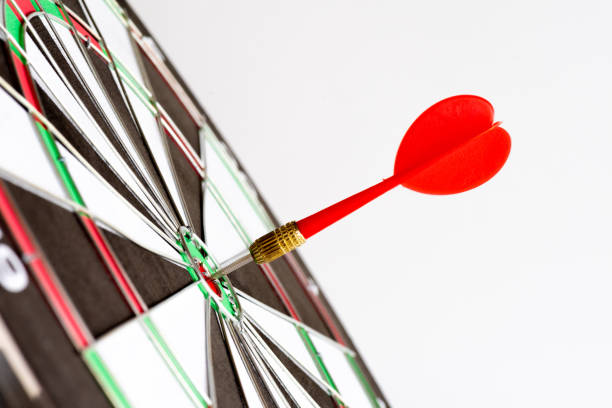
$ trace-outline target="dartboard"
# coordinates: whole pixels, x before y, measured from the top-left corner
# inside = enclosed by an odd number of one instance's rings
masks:
[[[384,407],[387,403],[316,282],[297,254],[290,253],[269,264],[247,264],[228,276],[214,278],[215,272],[259,237],[279,225],[222,136],[128,4],[111,0],[6,0],[2,2],[0,81],[0,268],[0,402],[7,407],[157,407],[287,407],[345,406],[356,407]]]

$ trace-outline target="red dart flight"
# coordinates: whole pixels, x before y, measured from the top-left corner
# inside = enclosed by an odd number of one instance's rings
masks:
[[[297,226],[304,238],[308,238],[398,185],[423,193],[440,195],[460,193],[474,188],[486,182],[498,172],[507,160],[511,147],[510,135],[494,121],[494,109],[488,101],[480,97],[471,95],[460,95],[445,99],[432,106],[419,116],[407,131],[399,147],[395,161],[394,175],[371,187],[297,222]]]
[[[511,147],[510,135],[500,126],[500,122],[494,122],[494,109],[488,101],[480,97],[471,95],[459,95],[442,100],[429,108],[417,118],[407,131],[399,147],[392,176],[375,185],[299,221],[286,224],[257,239],[250,247],[248,254],[237,256],[214,276],[225,275],[252,259],[259,263],[270,262],[302,244],[310,237],[388,191],[400,185],[421,193],[441,195],[460,193],[474,188],[486,182],[498,172],[507,160]]]

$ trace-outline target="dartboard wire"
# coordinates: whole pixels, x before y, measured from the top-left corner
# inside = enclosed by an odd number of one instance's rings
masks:
[[[283,286],[269,264],[259,265],[262,272],[289,313],[293,317],[295,321],[301,321],[300,317],[297,311]],[[206,181],[207,186],[211,187],[211,194],[215,199],[244,243],[248,248],[252,241],[237,218],[233,213],[209,176]],[[337,390],[334,380],[322,357],[309,337],[308,333],[300,330],[299,326],[295,326],[298,333],[304,345],[316,366],[321,376],[331,386]]]
[[[314,375],[290,352],[283,346],[257,322],[257,320],[252,318],[249,313],[245,313],[245,317],[244,322],[245,326],[257,340],[259,344],[269,350],[273,354],[273,353],[258,334],[255,328],[261,332],[286,356],[306,375],[325,392],[333,398],[342,401],[342,397],[337,390],[332,387],[326,382]]]
[[[180,83],[163,61],[163,57],[158,56],[157,52],[147,44],[141,31],[129,17],[124,9],[114,0],[104,0],[105,2],[125,27],[130,31],[137,43],[171,89],[194,122],[200,128],[205,121],[205,116],[196,105]]]
[[[102,258],[108,270],[130,307],[137,312],[142,310],[142,300],[129,279],[122,271],[120,265],[115,258],[106,240],[93,221],[84,214],[80,214],[79,218]],[[56,174],[74,200],[84,205],[83,199],[58,149],[52,136],[46,128],[38,123],[34,116],[30,116],[37,128],[46,146],[52,161],[57,171]],[[12,55],[15,69],[24,93],[32,102],[34,110],[39,111],[44,115],[38,91],[33,82],[28,61],[24,61],[18,49],[12,49]],[[10,0],[9,6],[14,17],[19,22],[18,32],[21,33],[28,20],[22,12],[16,12],[14,0]],[[32,12],[37,11],[32,3],[25,0],[24,3],[31,7]],[[25,37],[20,37],[25,43]],[[5,14],[5,21],[8,16]]]
[[[31,269],[37,283],[43,288],[43,292],[54,310],[77,350],[81,351],[92,343],[93,337],[60,281],[50,264],[44,255],[30,230],[25,222],[8,190],[3,181],[0,181],[0,213],[6,222],[22,253],[22,259]]]
[[[241,184],[241,183],[240,182],[240,184]],[[247,195],[247,197],[248,197],[248,196]]]
[[[326,307],[322,302],[319,296],[319,290],[317,284],[310,278],[305,273],[297,262],[293,254],[287,254],[284,258],[290,268],[298,280],[313,305],[330,330],[336,341],[342,344],[346,344],[344,337],[340,332],[335,322],[330,315]],[[372,406],[378,407],[380,401],[377,397],[371,385],[365,376],[361,368],[352,355],[347,352],[346,356],[353,370],[359,379],[363,388],[369,396]],[[249,181],[248,176],[244,179],[255,193],[255,195],[248,191],[243,191],[253,208],[263,221],[269,228],[273,228],[274,224],[264,208],[258,201],[256,190]],[[126,13],[112,0],[107,0],[107,4],[114,4],[113,10],[122,21],[127,21],[131,28],[136,32],[137,38],[143,38],[134,23],[125,16]],[[148,45],[143,41],[137,40],[154,65],[156,66],[160,65],[154,60],[155,52],[148,53],[145,49]],[[203,131],[209,130],[208,123],[202,122]],[[242,188],[244,188],[242,183],[235,177],[237,184]],[[214,140],[221,144],[217,139],[210,128]],[[230,150],[226,147],[222,146],[227,153]],[[233,168],[229,173],[234,174]],[[187,101],[191,101],[187,96]]]
[[[103,0],[126,28],[129,34],[175,94],[196,125],[200,128],[204,122],[204,117],[170,70],[146,42],[141,32],[123,10],[114,2],[107,0]],[[158,101],[154,104],[150,103],[154,95],[149,89],[134,78],[129,69],[121,64],[115,56],[116,63],[121,76],[129,86],[153,113],[159,112],[166,133],[175,143],[189,161],[194,170],[200,173],[200,177],[204,177],[203,172],[204,166],[194,148],[174,123],[172,119]],[[68,15],[79,23],[80,27],[87,32],[87,36],[99,43],[100,39],[88,24],[69,8],[65,6]],[[93,49],[106,59],[106,55],[95,45]],[[85,35],[80,32],[81,36]],[[56,2],[59,0],[51,0]]]
[[[274,224],[264,207],[259,203],[258,194],[252,183],[248,182],[248,176],[244,175],[243,180],[247,182],[248,188],[242,181],[238,174],[243,174],[238,168],[236,161],[231,156],[230,149],[222,142],[217,137],[212,129],[206,126],[205,131],[206,138],[210,143],[217,155],[221,160],[226,170],[230,173],[260,219],[270,229],[274,229]],[[338,343],[346,345],[346,341],[319,296],[319,290],[318,286],[313,279],[308,277],[300,266],[292,253],[288,253],[283,257],[294,275],[298,280],[302,288]],[[346,358],[368,397],[372,406],[376,408],[384,406],[384,404],[377,396],[359,364],[356,360],[354,355],[346,354]]]
[[[165,196],[160,194],[172,211],[177,222],[181,225],[185,225],[192,226],[193,224],[186,209],[185,200],[180,196],[183,212],[181,213],[178,208],[179,203],[175,203],[166,182],[163,177],[157,162],[143,131],[139,120],[134,110],[130,99],[120,75],[118,67],[114,57],[106,42],[105,38],[84,1],[79,0],[79,4],[87,16],[96,31],[102,46],[110,60],[113,72],[117,83],[128,108],[130,114],[137,128],[140,137],[148,154],[148,158],[152,164],[156,177],[153,178],[159,188],[164,192]],[[55,4],[59,4],[64,16],[64,19],[69,22],[76,41],[82,50],[83,47],[80,41],[78,32],[73,22],[66,9],[62,0],[57,0]],[[160,134],[165,147],[166,142],[162,132]],[[148,167],[148,161],[143,161]],[[185,214],[186,219],[183,219],[182,214]],[[141,68],[141,72],[145,71]],[[143,78],[146,78],[143,73]],[[159,118],[156,117],[159,123]]]
[[[151,208],[144,203],[140,197],[119,173],[116,169],[99,150],[95,144],[90,139],[86,132],[83,131],[78,122],[55,94],[48,86],[46,82],[38,72],[31,62],[30,65],[31,71],[37,79],[38,84],[52,100],[62,111],[62,112],[75,128],[83,137],[90,147],[97,155],[98,157],[105,165],[117,178],[122,184],[142,206],[146,209],[148,214],[162,227],[166,228],[167,237],[172,237],[173,225],[168,225],[168,219],[157,217],[151,210]],[[114,146],[105,139],[108,146],[117,155],[116,157],[122,160],[120,155],[114,150]],[[130,172],[128,167],[123,167],[128,169],[128,174],[132,175],[132,180],[137,184],[141,182]],[[25,51],[23,54],[26,59],[29,59]],[[10,36],[9,39],[13,43],[15,39]],[[81,107],[86,113],[88,111],[81,105]],[[147,191],[141,190],[145,195]],[[0,26],[3,31],[5,31],[4,27]],[[95,121],[92,124],[96,127]]]
[[[24,98],[10,85],[0,77],[0,86],[15,98],[30,114],[35,116],[40,122],[44,124],[54,137],[68,150],[70,154],[107,188],[111,192],[121,200],[123,204],[133,212],[153,231],[178,253],[180,253],[180,248],[178,248],[174,240],[174,234],[170,229],[165,232],[161,230],[139,211],[133,207],[131,203],[110,185],[103,176],[100,175],[67,139],[52,123],[29,102]],[[75,198],[75,201],[82,201]],[[0,26],[0,29],[4,27]]]
[[[163,200],[160,196],[159,192],[150,184],[154,178],[148,173],[145,174],[146,168],[143,161],[137,162],[131,154],[124,140],[119,135],[102,108],[98,100],[82,75],[67,48],[65,43],[59,35],[54,25],[50,20],[47,12],[40,4],[39,0],[33,0],[41,11],[54,37],[56,43],[66,59],[73,73],[93,104],[96,110],[111,132],[113,138],[120,146],[123,150],[131,165],[136,172],[137,176],[141,178],[150,193],[155,197],[157,206],[163,208]],[[132,137],[123,118],[119,113],[109,94],[107,88],[100,84],[100,88],[104,94],[107,100],[111,101],[110,105],[134,151],[138,151],[135,147],[131,138]],[[92,74],[98,83],[102,84],[101,80],[98,73],[92,63],[90,57],[85,50],[75,30],[73,33],[75,41]],[[41,44],[44,44],[38,36],[35,29],[29,27],[29,20],[14,0],[9,0],[19,12],[26,23],[26,29],[38,38]],[[173,215],[168,208],[164,208],[165,215],[169,216]],[[72,26],[68,25],[68,30],[72,32]],[[141,166],[145,167],[144,172]]]
[[[260,350],[255,347],[252,340],[244,328],[241,328],[240,332],[240,337],[243,345],[253,361],[257,368],[269,393],[274,401],[284,407],[291,408],[295,406],[299,406],[284,383],[273,369],[271,363],[264,358]],[[286,396],[290,398],[293,405],[288,402]]]
[[[276,366],[282,370],[306,398],[310,400],[313,405],[318,406],[311,396],[294,377],[276,355],[265,341],[259,334],[257,330],[261,331],[271,342],[277,348],[286,356],[312,381],[320,388],[341,405],[343,404],[343,398],[338,391],[333,388],[326,382],[314,375],[306,368],[272,336],[265,331],[259,323],[247,316],[244,322],[245,330],[251,338],[266,356],[269,359],[275,362]]]
[[[135,288],[133,288],[134,292],[141,304],[137,307],[130,303],[128,298],[128,303],[138,318],[143,317],[138,321],[162,358],[167,365],[177,381],[188,396],[196,406],[209,406],[206,398],[199,393],[170,349],[162,337],[159,331],[148,316],[148,309],[146,305],[139,295]],[[98,232],[95,236],[97,242],[103,244],[115,262],[112,268],[120,268],[118,261],[113,253],[111,248],[106,244],[102,235]],[[79,206],[78,214],[81,220],[88,220],[82,216],[90,217],[91,213],[88,209],[76,203],[73,203]],[[3,87],[9,86],[4,79],[0,77],[0,85]],[[123,271],[125,283],[131,284]],[[91,356],[92,361],[96,360],[95,356]],[[73,205],[70,200],[68,204]],[[92,343],[90,339],[88,345]],[[65,199],[61,201],[69,201]],[[45,125],[50,125],[50,122]],[[16,96],[22,97],[17,94]]]
[[[291,407],[297,406],[301,406],[295,398],[294,394],[289,389],[284,379],[279,374],[281,371],[286,377],[299,391],[308,401],[311,406],[316,407],[320,407],[294,376],[268,347],[264,347],[255,336],[251,328],[247,325],[248,321],[244,319],[243,324],[244,328],[242,332],[244,338],[251,351],[261,362],[270,373],[274,379],[273,381],[278,384],[283,391],[282,393],[290,398],[292,403]]]
[[[85,214],[96,221],[99,225],[107,229],[128,240],[138,246],[148,251],[177,266],[187,269],[192,264],[177,261],[158,251],[154,248],[146,245],[140,242],[136,242],[115,223],[70,199],[59,196],[39,186],[35,185],[27,180],[0,166],[0,178],[7,180],[42,198],[77,214]]]
[[[160,103],[157,100],[155,104],[152,103],[153,95],[151,91],[137,80],[127,67],[123,66],[120,61],[115,56],[115,61],[121,77],[130,88],[149,110],[155,115],[159,114],[161,118],[164,130],[167,136],[170,137],[189,162],[192,168],[202,177],[204,177],[204,165],[193,147],[176,125]],[[170,85],[177,96],[181,93],[176,87],[182,89],[179,83],[166,76],[171,74],[163,62],[158,59],[152,60],[148,53],[152,52],[143,40],[140,33],[135,27],[129,28],[129,33],[153,64],[163,78],[165,82]],[[92,49],[102,58],[110,62],[104,52],[96,44],[100,39],[86,23],[67,7],[64,8],[71,17],[81,25],[76,27],[86,31],[86,35],[79,30],[79,34],[83,41],[92,40]],[[116,10],[112,10],[121,20],[126,26],[125,19]],[[180,100],[183,106],[189,104],[193,105],[193,102]],[[183,89],[182,93],[184,97],[188,97]]]
[[[84,225],[92,240],[103,259],[108,269],[131,308],[139,315],[146,310],[146,306],[116,258],[112,250],[106,240],[92,220],[83,214],[79,218]],[[48,145],[52,150],[53,161],[62,176],[62,180],[68,190],[73,196],[73,198],[83,204],[82,199],[69,173],[57,154],[58,152],[53,141],[45,126],[36,124],[43,138]],[[38,105],[38,100],[33,88],[27,68],[22,61],[19,54],[15,54],[15,50],[13,50],[13,59],[22,85],[27,95],[33,99]],[[163,341],[157,330],[150,337],[158,342]],[[145,326],[151,331],[157,329],[152,325]],[[38,111],[37,107],[31,105],[28,109]],[[167,352],[169,352],[167,345],[163,344],[163,349]],[[18,22],[22,23],[15,13],[14,16]],[[182,385],[181,380],[175,377],[178,382]],[[188,394],[191,390],[183,388]],[[33,120],[36,115],[32,115]]]
[[[31,366],[27,361],[21,349],[2,316],[0,314],[0,350],[10,370],[17,380],[28,398],[32,401],[43,396],[43,389]],[[3,236],[0,231],[0,238]]]
[[[181,188],[182,184],[179,179],[174,162],[171,157],[170,148],[166,137],[159,104],[153,91],[151,91],[150,101],[157,109],[154,115],[164,150],[168,159],[168,165],[179,196],[180,205],[182,206],[187,222],[183,224],[189,226],[192,230],[195,225],[188,210],[185,197]],[[144,62],[133,37],[128,29],[127,35],[130,40],[130,44],[141,74],[145,87],[151,90],[153,89],[148,73],[145,68]],[[79,0],[90,20],[102,39],[103,39],[101,31],[96,24],[94,19],[89,10],[82,0]],[[170,194],[168,188],[168,194]]]
[[[253,386],[262,405],[266,408],[271,407],[270,403],[266,397],[269,392],[264,385],[260,374],[252,361],[252,358],[245,349],[237,333],[237,331],[233,323],[223,320],[223,327],[226,332],[226,337],[231,338],[232,343],[238,352],[238,356],[246,370],[251,383]],[[232,352],[232,358],[237,358]],[[239,376],[239,379],[242,383],[243,379]]]
[[[0,212],[21,251],[24,262],[28,265],[36,283],[71,342],[100,384],[104,392],[116,407],[129,407],[125,395],[93,346],[93,337],[60,281],[23,219],[6,188],[4,182],[0,181]]]
[[[357,355],[355,351],[339,343],[313,328],[302,322],[285,314],[249,295],[240,289],[236,289],[236,294],[241,298],[275,316],[287,322],[304,330],[310,334],[322,340],[341,352],[353,356]],[[244,311],[244,313],[250,316],[248,312]],[[253,320],[252,316],[250,320]]]
[[[146,177],[142,170],[129,152],[124,141],[116,132],[87,83],[78,69],[64,42],[58,34],[47,12],[39,5],[41,12],[32,13],[26,17],[22,10],[13,0],[9,0],[25,21],[26,29],[38,41],[40,49],[46,53],[46,59],[53,62],[52,66],[65,84],[69,84],[57,66],[46,45],[40,38],[36,30],[29,23],[30,18],[42,15],[55,37],[55,41],[72,71],[93,104],[96,110],[111,132],[114,140],[119,144],[129,162],[128,168],[132,167],[136,179],[140,178],[138,185],[149,201],[160,213],[161,217],[170,218],[174,216],[168,208],[164,208],[164,204],[157,191],[149,183],[154,179],[148,172]],[[99,75],[91,63],[89,56],[84,50],[82,43],[75,38],[76,43],[80,50],[94,78],[100,83]],[[132,142],[130,133],[127,129],[121,115],[117,112],[115,104],[111,102],[110,105],[118,118],[125,134],[131,143],[133,150],[137,151]],[[77,101],[81,100],[72,87],[67,85]],[[102,84],[100,88],[110,101],[107,90]],[[66,25],[65,21],[54,17],[55,22]],[[167,221],[171,224],[178,225],[178,221],[176,219]],[[105,132],[101,132],[105,139],[108,137]],[[87,116],[91,116],[86,108]],[[71,26],[65,27],[71,31]],[[33,0],[38,4],[38,0]]]
[[[133,195],[135,199],[147,209],[150,216],[157,221],[160,227],[165,227],[166,231],[167,241],[174,236],[173,229],[166,223],[170,222],[164,218],[157,217],[150,209],[125,181],[108,161],[104,157],[90,140],[88,136],[82,131],[74,119],[64,107],[61,103],[59,106],[63,108],[63,112],[80,131],[83,136],[85,141],[95,150],[99,157],[119,179],[122,183]],[[41,85],[45,88],[49,95],[55,97],[56,101],[60,101],[51,90],[30,60],[29,56],[16,40],[15,38],[4,26],[0,25],[0,29],[6,35],[9,42],[16,47],[28,64],[29,69],[34,72],[39,79]],[[62,134],[58,138],[65,147],[72,152],[76,152],[75,157],[99,179],[106,185],[109,183],[88,163],[68,141]],[[113,192],[121,196],[122,200],[127,201],[121,194],[111,187]],[[27,108],[31,113],[39,111],[32,105],[32,109]],[[116,152],[112,144],[108,143],[111,149]],[[132,178],[136,183],[140,183],[136,178]],[[147,224],[151,221],[147,219]],[[86,109],[83,110],[87,113]]]
[[[53,24],[50,23],[46,12],[32,12],[27,18],[19,5],[13,0],[9,0],[12,8],[18,12],[23,20],[27,30],[33,35],[44,48],[40,47],[40,48],[48,53],[46,46],[39,36],[35,29],[30,29],[29,18],[33,16],[38,16],[44,13],[47,23],[56,35],[58,37]],[[106,116],[102,113],[96,100],[91,94],[91,92],[85,82],[82,78],[78,70],[73,69],[73,72],[81,84],[87,91],[93,103],[97,105],[98,110],[102,117],[107,123],[112,132],[115,132],[114,128],[108,123]],[[58,45],[64,56],[67,60],[74,64],[72,59],[66,50],[63,42],[58,38],[60,42]],[[54,69],[57,73],[62,71],[58,70],[54,65]],[[70,86],[69,88],[73,94],[75,94],[74,90]],[[46,56],[47,60],[54,58]],[[58,22],[65,24],[66,23],[60,20]],[[147,180],[143,176],[143,180]],[[119,140],[116,136],[115,139]],[[123,145],[124,150],[126,150]]]
[[[332,387],[337,390],[335,383],[331,374],[324,362],[322,357],[309,337],[308,333],[300,329],[300,327],[294,324],[299,335],[303,343],[316,366],[321,376]],[[299,322],[299,315],[293,304],[289,298],[287,293],[269,264],[259,265],[262,272],[273,288],[287,310],[294,318],[294,322]],[[251,241],[248,235],[235,216],[212,181],[209,176],[206,181],[207,186],[210,187],[211,194],[215,199],[226,216],[234,227],[246,246],[250,245]]]
[[[205,322],[204,327],[206,362],[206,380],[204,386],[211,401],[211,406],[216,407],[217,403],[213,363],[212,337],[211,335],[212,307],[210,302],[204,302],[204,314]]]
[[[247,195],[248,198],[250,198],[250,195]],[[228,207],[225,206],[221,206],[226,208]],[[277,282],[278,283],[281,283],[279,282],[278,281],[277,279]],[[283,290],[281,293],[282,293],[285,291]],[[234,224],[235,226],[237,225],[235,224]],[[285,303],[287,303],[286,300]],[[268,272],[269,274],[269,269]]]

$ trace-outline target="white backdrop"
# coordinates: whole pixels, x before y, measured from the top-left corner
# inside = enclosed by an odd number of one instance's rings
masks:
[[[395,151],[406,129],[419,113],[438,100],[457,93],[475,93],[490,100],[513,139],[513,150],[504,169],[490,182],[473,191],[455,196],[430,197],[399,188],[307,242],[301,252],[333,303],[392,404],[397,407],[608,407],[612,405],[612,262],[611,247],[612,221],[612,131],[612,4],[608,1],[336,1],[290,1],[130,0],[212,116],[282,221],[298,219],[391,175]]]

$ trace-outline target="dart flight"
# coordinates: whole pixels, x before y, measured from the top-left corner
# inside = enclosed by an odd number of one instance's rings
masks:
[[[377,184],[296,222],[290,222],[259,238],[250,246],[248,254],[240,255],[221,267],[215,277],[225,275],[253,259],[257,264],[270,262],[304,243],[307,239],[383,194],[400,185],[418,192],[437,195],[455,194],[475,188],[489,180],[502,168],[510,153],[511,141],[509,134],[500,126],[500,122],[494,122],[494,110],[491,104],[483,98],[471,95],[458,95],[443,100],[430,107],[415,120],[406,133],[399,147],[395,160],[393,175]]]

